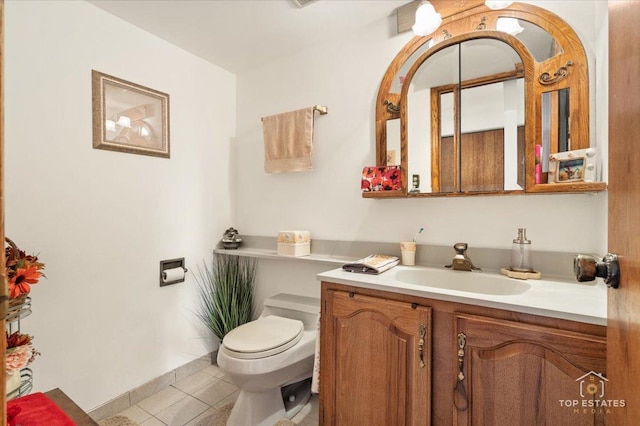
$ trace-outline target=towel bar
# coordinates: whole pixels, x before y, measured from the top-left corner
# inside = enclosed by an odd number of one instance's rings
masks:
[[[317,111],[321,114],[319,115],[326,115],[328,112],[328,108],[327,106],[315,105],[313,107],[314,112]],[[262,120],[260,121],[264,121],[264,117],[260,119]]]
[[[328,113],[328,108],[327,106],[315,105],[313,107],[314,111],[317,111],[321,114],[319,115],[324,115]]]

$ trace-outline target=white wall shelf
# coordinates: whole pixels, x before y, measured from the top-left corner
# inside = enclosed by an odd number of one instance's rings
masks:
[[[263,249],[259,248],[249,248],[225,249],[215,248],[214,253],[219,254],[223,254],[265,259],[291,260],[295,261],[318,262],[336,265],[341,265],[356,260],[355,258],[337,257],[325,254],[312,254],[308,256],[301,256],[297,257],[293,256],[278,255],[276,250]]]
[[[259,258],[311,263],[336,267],[361,259],[372,254],[383,254],[401,257],[399,242],[351,241],[313,239],[311,245],[312,252],[310,256],[297,257],[277,255],[277,239],[273,237],[242,235],[243,241],[241,248],[228,250],[218,246],[214,249],[214,253]],[[565,279],[574,279],[573,266],[574,252],[558,252],[534,251],[535,262],[543,276],[547,278],[554,277]],[[473,262],[484,270],[499,273],[500,269],[509,263],[511,254],[511,249],[474,247],[468,251]],[[422,244],[418,244],[416,255],[416,265],[421,266],[442,267],[449,264],[455,253],[451,246],[445,246]]]

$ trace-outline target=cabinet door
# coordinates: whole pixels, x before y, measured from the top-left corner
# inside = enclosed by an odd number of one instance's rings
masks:
[[[462,370],[465,378],[457,384],[455,395],[457,409],[453,410],[459,425],[489,426],[536,425],[595,425],[604,424],[604,417],[609,407],[603,407],[597,400],[605,400],[606,338],[552,328],[469,315],[457,314],[456,319],[457,333],[464,333],[466,341],[454,344],[461,350],[457,364],[456,375]]]
[[[326,309],[322,314],[321,337],[322,342],[320,391],[321,395],[321,424],[346,426],[353,425],[426,425],[430,424],[431,330],[431,310],[427,307],[339,291],[329,290],[323,293],[323,305]]]

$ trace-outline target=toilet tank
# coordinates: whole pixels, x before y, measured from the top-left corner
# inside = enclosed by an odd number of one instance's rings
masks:
[[[302,321],[306,329],[316,329],[319,315],[320,315],[320,299],[318,298],[296,295],[281,293],[265,299],[264,304],[264,310],[260,316],[274,315],[287,318],[296,319]]]

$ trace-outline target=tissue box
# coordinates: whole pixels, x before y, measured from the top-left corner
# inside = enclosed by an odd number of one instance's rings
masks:
[[[309,231],[280,231],[278,235],[277,250],[277,255],[296,256],[306,256],[310,255],[310,244],[311,240]]]

